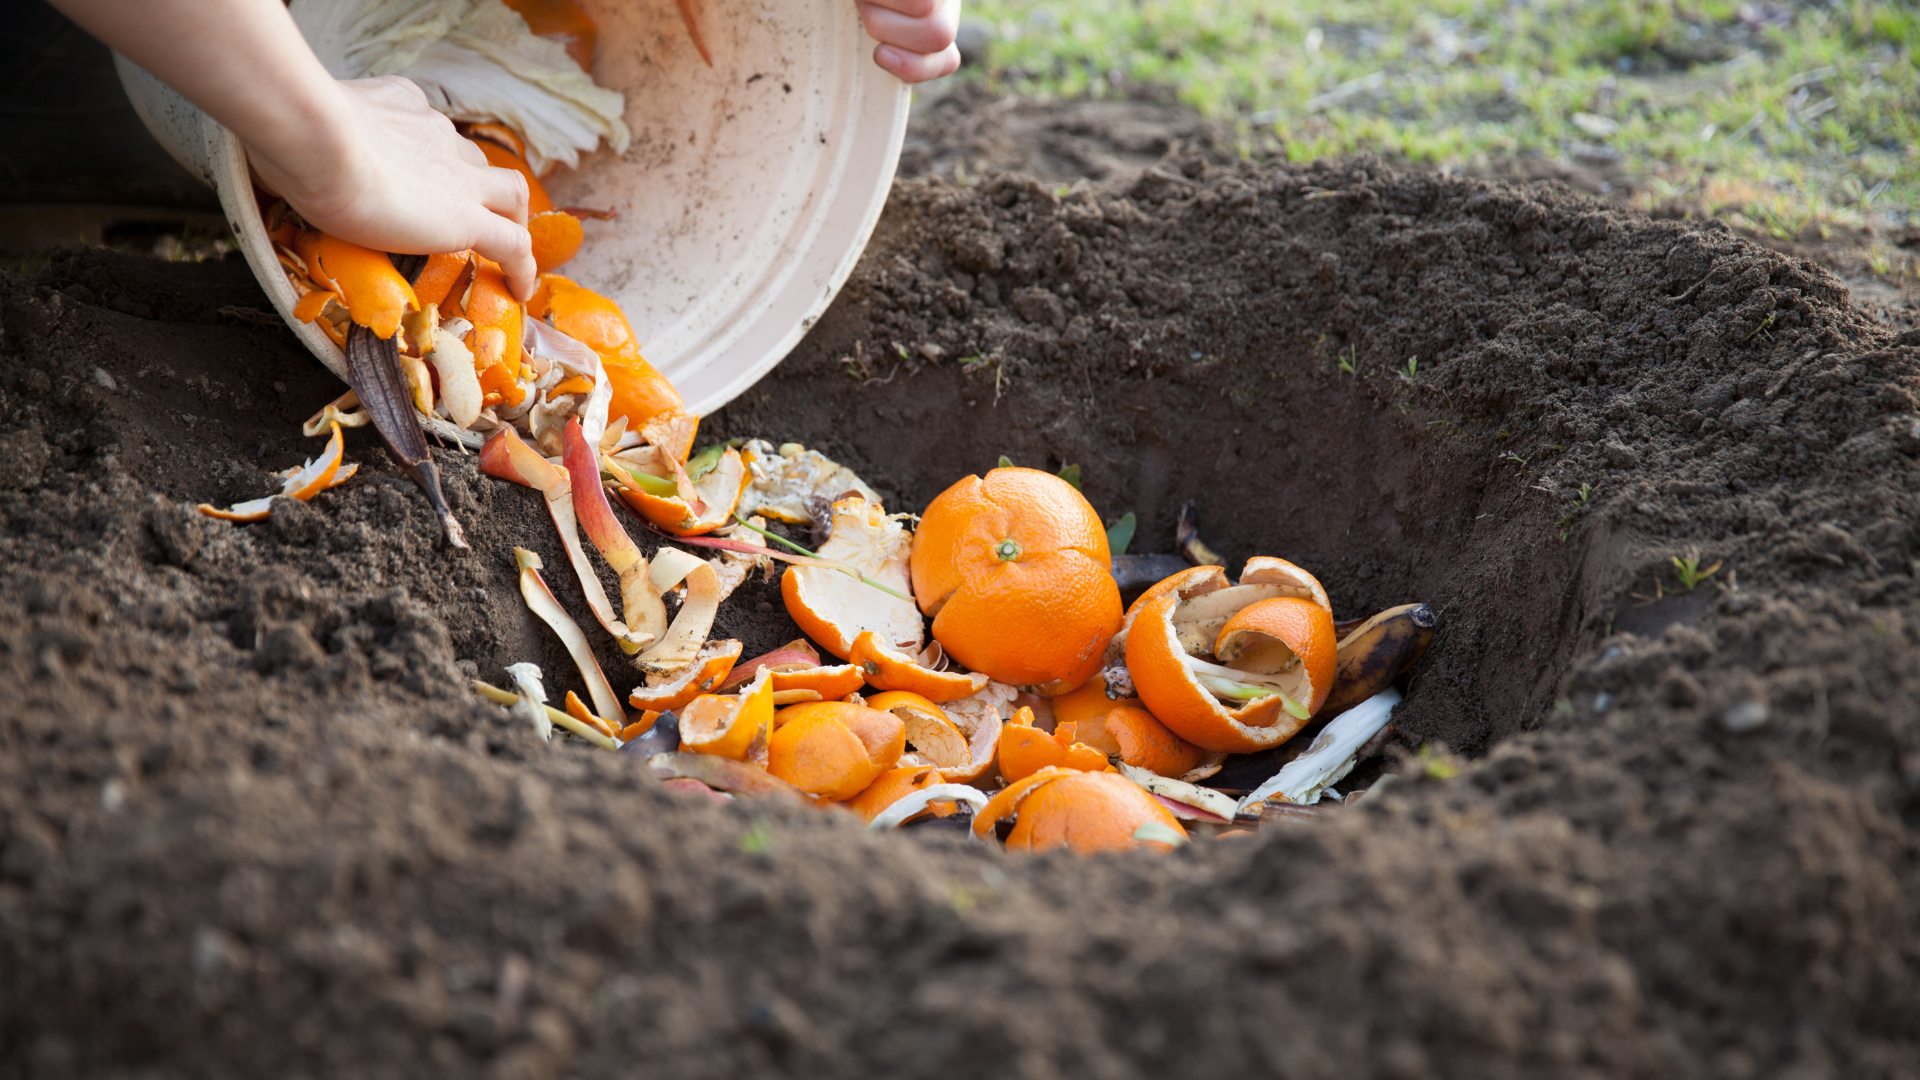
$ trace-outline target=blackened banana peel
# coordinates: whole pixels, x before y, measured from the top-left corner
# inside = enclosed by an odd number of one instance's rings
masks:
[[[1396,680],[1418,662],[1430,644],[1439,619],[1430,606],[1416,603],[1386,609],[1368,618],[1340,639],[1337,654],[1334,688],[1317,715],[1324,719],[1334,717],[1393,685]]]
[[[463,530],[446,502],[400,363],[397,340],[378,338],[369,327],[354,322],[348,331],[345,348],[348,382],[371,418],[389,455],[421,488],[441,523],[449,544],[456,549],[469,550]],[[396,256],[395,265],[411,285],[427,262],[423,255]]]

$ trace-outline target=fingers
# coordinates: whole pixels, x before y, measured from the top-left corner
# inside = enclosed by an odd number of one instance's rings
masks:
[[[856,5],[868,34],[881,44],[893,46],[902,54],[936,55],[953,46],[957,31],[958,13],[956,5],[940,4],[925,16],[914,16],[865,0],[858,0]],[[889,0],[893,3],[908,3],[914,0]]]
[[[527,224],[530,199],[529,187],[524,177],[516,170],[486,166],[476,171],[476,184],[480,203],[495,214],[513,221],[524,228]]]
[[[454,147],[454,151],[462,160],[471,165],[484,168],[491,166],[485,154],[477,144],[467,138],[455,135],[458,145]]]
[[[502,217],[487,215],[481,234],[472,246],[479,254],[498,263],[508,280],[509,287],[517,300],[524,302],[532,297],[537,285],[537,269],[532,252],[531,236],[525,228]]]
[[[907,52],[891,45],[876,46],[874,58],[877,65],[908,84],[919,83],[943,77],[956,71],[960,65],[960,56],[957,46],[951,45],[936,53],[928,55]]]

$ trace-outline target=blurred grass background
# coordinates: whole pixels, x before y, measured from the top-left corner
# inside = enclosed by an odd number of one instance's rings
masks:
[[[992,88],[1043,97],[1166,92],[1237,132],[1248,149],[1270,131],[1295,161],[1367,150],[1402,161],[1495,170],[1528,158],[1570,161],[1598,171],[1616,196],[1648,209],[1677,204],[1786,241],[1844,226],[1905,227],[1920,204],[1920,4],[1861,0],[1792,3],[1725,0],[969,0],[964,16],[985,40],[985,62],[967,70]]]

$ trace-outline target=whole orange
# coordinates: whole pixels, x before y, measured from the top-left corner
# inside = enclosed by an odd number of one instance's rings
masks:
[[[1033,469],[1008,467],[961,479],[931,502],[915,534],[911,559],[912,590],[923,612],[933,617],[933,635],[953,659],[1000,682],[1056,694],[1075,690],[1098,670],[1106,646],[1119,627],[1122,611],[1104,530],[1099,517],[1078,490],[1057,476]]]

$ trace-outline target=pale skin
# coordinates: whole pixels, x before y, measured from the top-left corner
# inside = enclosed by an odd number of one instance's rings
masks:
[[[175,89],[239,137],[259,178],[318,229],[376,250],[423,255],[471,248],[500,264],[518,298],[529,298],[537,282],[527,221],[528,189],[519,173],[489,166],[480,150],[461,136],[412,83],[399,76],[341,82],[328,74],[301,37],[281,0],[50,0],[70,19]],[[905,82],[917,83],[951,74],[959,65],[956,36],[961,0],[854,0],[866,30],[878,43],[873,62]]]

